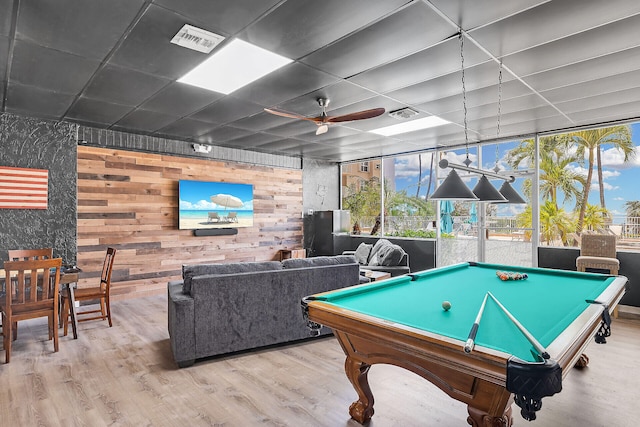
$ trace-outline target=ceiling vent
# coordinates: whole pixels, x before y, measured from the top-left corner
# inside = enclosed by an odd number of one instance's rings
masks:
[[[185,24],[172,39],[171,43],[200,52],[207,54],[211,52],[215,47],[225,39],[224,37],[208,31],[186,24]]]
[[[403,120],[408,119],[414,116],[419,114],[418,112],[412,109],[407,107],[408,108],[405,108],[389,112],[389,116],[390,116],[398,120]]]

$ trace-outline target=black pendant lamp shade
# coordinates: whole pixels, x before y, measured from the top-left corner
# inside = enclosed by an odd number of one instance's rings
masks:
[[[451,171],[445,180],[438,187],[430,197],[430,199],[455,200],[472,200],[477,201],[478,197],[468,188],[456,172],[455,170],[451,170]]]
[[[507,200],[488,180],[485,175],[482,175],[475,187],[474,186],[473,192],[480,201],[487,202],[507,202]]]
[[[525,204],[527,203],[518,193],[511,185],[509,182],[505,181],[499,190],[499,192],[507,199],[507,203],[512,204]]]

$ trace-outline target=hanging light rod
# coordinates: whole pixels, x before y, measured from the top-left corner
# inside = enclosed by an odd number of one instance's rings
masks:
[[[515,182],[516,178],[513,176],[507,176],[492,172],[493,171],[488,171],[463,165],[451,163],[446,159],[441,159],[439,162],[439,167],[443,169],[449,167],[453,169],[457,169],[488,176],[493,178],[502,179],[510,183]]]

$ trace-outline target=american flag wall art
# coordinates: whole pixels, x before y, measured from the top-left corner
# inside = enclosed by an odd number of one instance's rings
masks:
[[[0,166],[0,209],[47,209],[48,193],[48,170],[25,168],[20,168]]]

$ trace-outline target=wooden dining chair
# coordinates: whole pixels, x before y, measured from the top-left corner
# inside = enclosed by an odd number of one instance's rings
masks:
[[[3,325],[15,325],[19,321],[43,317],[48,317],[49,338],[54,340],[54,351],[58,352],[58,303],[60,272],[62,261],[61,257],[54,259],[18,261],[8,261],[4,262],[5,278],[5,289],[4,302],[2,308],[2,319]],[[10,362],[11,349],[12,341],[16,338],[13,333],[14,327],[7,327],[3,332],[3,339],[6,363]]]
[[[28,249],[8,250],[8,261],[20,261],[32,260],[53,259],[53,248],[42,248],[40,249]],[[13,339],[17,338],[17,323],[13,323]],[[0,301],[0,310],[2,307],[4,301]]]
[[[53,259],[53,248],[43,248],[41,249],[28,249],[8,250],[8,257],[9,261],[21,261],[32,260]]]
[[[74,293],[76,301],[99,301],[100,307],[95,309],[80,311],[76,311],[76,317],[78,322],[94,320],[108,320],[109,327],[112,327],[112,322],[110,304],[110,287],[112,271],[116,249],[111,247],[107,249],[102,269],[100,281],[98,286],[78,288]],[[62,298],[63,303],[62,306],[64,322],[63,327],[64,335],[68,334],[68,325],[70,314],[70,302],[67,294],[63,293]]]

